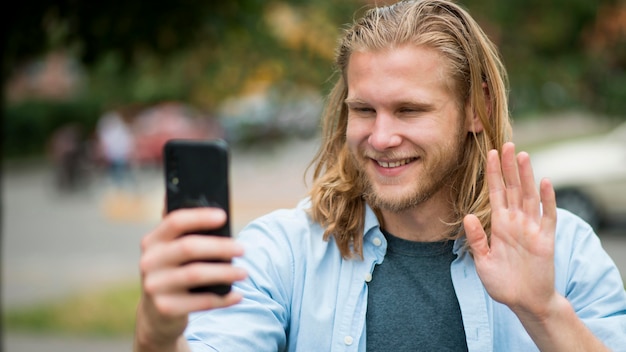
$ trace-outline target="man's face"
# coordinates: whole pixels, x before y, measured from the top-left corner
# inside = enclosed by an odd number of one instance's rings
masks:
[[[409,209],[434,197],[447,197],[448,185],[461,160],[463,142],[467,134],[468,109],[461,109],[446,78],[448,72],[443,63],[444,58],[432,49],[407,45],[380,51],[353,52],[347,70],[348,95],[346,101],[348,109],[347,142],[355,163],[365,176],[366,199],[370,205],[388,211],[397,212]]]

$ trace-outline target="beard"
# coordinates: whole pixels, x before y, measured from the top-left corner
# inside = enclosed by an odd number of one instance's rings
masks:
[[[393,159],[399,157],[388,154],[379,154],[373,155],[364,150],[359,151],[359,156],[352,154],[352,159],[359,172],[358,184],[363,188],[363,198],[373,208],[396,213],[402,212],[416,207],[424,203],[440,192],[447,190],[451,192],[461,171],[463,163],[465,135],[462,130],[457,130],[450,142],[442,145],[436,153],[427,155],[421,152],[420,164],[421,172],[408,182],[406,180],[382,178],[367,172],[366,164],[373,162],[369,159],[385,157]],[[380,188],[386,186],[401,185],[402,182],[408,184],[397,192],[386,192]]]

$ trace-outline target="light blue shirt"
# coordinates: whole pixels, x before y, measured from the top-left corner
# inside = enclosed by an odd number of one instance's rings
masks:
[[[375,265],[383,262],[387,244],[372,209],[366,209],[364,232],[364,259],[343,259],[333,240],[323,241],[323,228],[311,220],[305,210],[309,203],[303,202],[296,209],[276,211],[252,222],[237,236],[245,249],[245,256],[235,261],[236,265],[243,267],[248,271],[249,278],[235,285],[235,289],[243,294],[244,300],[239,304],[227,308],[191,314],[185,335],[195,351],[365,351],[366,341],[365,330],[368,285]],[[572,304],[577,314],[596,335],[615,351],[626,351],[626,294],[620,274],[614,263],[603,249],[599,240],[591,228],[577,217],[559,209],[555,251],[556,287]],[[496,302],[489,297],[477,275],[473,259],[464,247],[464,238],[455,242],[454,251],[458,256],[451,265],[452,280],[459,300],[469,351],[537,351],[536,347],[515,315],[505,306]]]

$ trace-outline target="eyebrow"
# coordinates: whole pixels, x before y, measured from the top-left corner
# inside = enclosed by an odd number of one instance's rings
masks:
[[[435,110],[435,106],[431,103],[422,102],[409,100],[404,100],[392,103],[397,106],[404,107],[410,107],[416,109],[416,110],[429,111]],[[360,99],[356,98],[346,98],[344,101],[345,104],[349,106],[354,105],[370,105],[370,104]]]
[[[359,104],[368,104],[363,101],[359,99],[353,99],[347,98],[344,100],[344,104],[350,105]]]

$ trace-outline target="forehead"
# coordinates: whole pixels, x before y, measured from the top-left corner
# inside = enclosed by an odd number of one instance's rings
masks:
[[[346,71],[345,77],[347,81],[349,98],[360,98],[361,95],[378,96],[389,98],[394,97],[405,99],[409,97],[430,96],[434,94],[451,94],[451,81],[445,57],[436,50],[425,46],[403,45],[377,50],[362,50],[353,52],[350,57]]]

